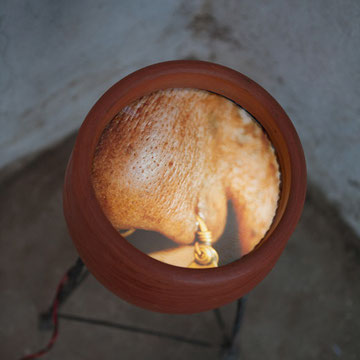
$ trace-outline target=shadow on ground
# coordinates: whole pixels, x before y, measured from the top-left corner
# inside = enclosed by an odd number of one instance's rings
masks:
[[[265,280],[249,294],[245,317],[239,341],[242,359],[358,359],[360,355],[360,259],[359,240],[341,220],[336,211],[315,186],[311,185],[301,221],[275,268]],[[78,257],[68,234],[62,212],[62,186],[65,168],[74,140],[73,136],[57,147],[41,155],[33,162],[2,183],[0,198],[0,255],[1,259],[0,268],[0,358],[5,359],[16,359],[45,345],[49,338],[50,333],[38,331],[37,324],[38,313],[47,308],[53,296],[56,285],[63,273]],[[218,359],[217,351],[153,337],[94,326],[62,321],[58,340],[52,351],[44,359],[190,359]],[[218,342],[221,337],[212,312],[190,315],[166,315],[153,313],[134,307],[117,298],[90,276],[65,304],[63,312],[120,322],[170,332],[176,334]],[[229,324],[235,306],[231,304],[223,308],[224,316]]]

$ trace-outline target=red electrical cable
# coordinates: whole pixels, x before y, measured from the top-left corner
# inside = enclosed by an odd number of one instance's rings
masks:
[[[52,319],[54,328],[53,329],[53,333],[51,338],[47,345],[42,349],[35,353],[27,355],[21,358],[20,360],[26,360],[35,359],[40,357],[49,352],[49,351],[53,346],[56,341],[58,334],[58,314],[59,296],[62,291],[63,288],[68,279],[68,273],[66,273],[61,280],[57,288],[56,294],[52,305]]]

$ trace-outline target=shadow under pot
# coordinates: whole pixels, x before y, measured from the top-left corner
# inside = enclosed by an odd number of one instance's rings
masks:
[[[218,307],[241,297],[261,281],[272,268],[283,250],[300,217],[304,201],[306,188],[306,169],[302,147],[293,125],[279,104],[261,87],[243,75],[223,66],[199,61],[173,61],[150,66],[135,72],[117,83],[102,96],[87,116],[79,132],[66,172],[64,192],[64,212],[71,236],[81,257],[94,276],[111,291],[133,304],[155,311],[174,313],[193,313]]]

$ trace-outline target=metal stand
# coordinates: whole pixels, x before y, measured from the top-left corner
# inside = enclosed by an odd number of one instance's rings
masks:
[[[63,305],[76,288],[85,280],[89,273],[81,259],[79,257],[76,262],[68,271],[60,283],[54,301],[48,310],[39,316],[39,330],[53,330],[53,335],[48,345],[42,350],[34,354],[23,357],[22,359],[36,359],[48,352],[54,344],[58,333],[58,319],[80,322],[88,324],[108,327],[121,330],[145,334],[169,339],[190,344],[195,346],[210,347],[219,350],[219,355],[221,360],[232,360],[239,359],[239,350],[236,345],[236,341],[239,335],[244,312],[245,302],[245,298],[240,298],[236,303],[235,315],[231,332],[229,335],[219,308],[213,310],[215,318],[222,333],[222,342],[219,344],[213,344],[204,340],[188,338],[159,331],[148,329],[112,322],[66,314],[62,313],[58,313],[59,308]]]

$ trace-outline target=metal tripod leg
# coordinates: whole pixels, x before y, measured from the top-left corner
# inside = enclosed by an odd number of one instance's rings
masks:
[[[79,257],[76,262],[67,272],[60,283],[54,300],[52,304],[46,312],[40,314],[39,321],[39,327],[43,330],[53,330],[54,334],[48,346],[39,353],[46,353],[53,346],[57,333],[57,321],[58,317],[67,320],[78,321],[95,325],[99,325],[135,332],[167,338],[199,346],[210,347],[217,347],[216,345],[202,340],[190,339],[184,337],[164,333],[157,331],[121,324],[112,323],[95,319],[84,318],[72,315],[60,314],[57,313],[58,308],[63,305],[76,288],[85,280],[89,273],[81,259]],[[222,333],[222,342],[220,345],[220,360],[234,360],[239,358],[239,350],[236,343],[240,330],[244,312],[246,298],[240,298],[236,303],[235,317],[230,335],[226,331],[225,323],[222,318],[220,309],[215,309],[214,312],[217,322]],[[53,315],[55,315],[56,321],[54,321]]]
[[[238,299],[236,303],[236,307],[234,320],[232,329],[230,337],[225,334],[223,337],[224,341],[221,348],[220,357],[221,360],[239,360],[239,349],[236,343],[239,336],[243,318],[245,308],[246,298],[242,297],[242,298]],[[218,321],[220,326],[219,319]]]

